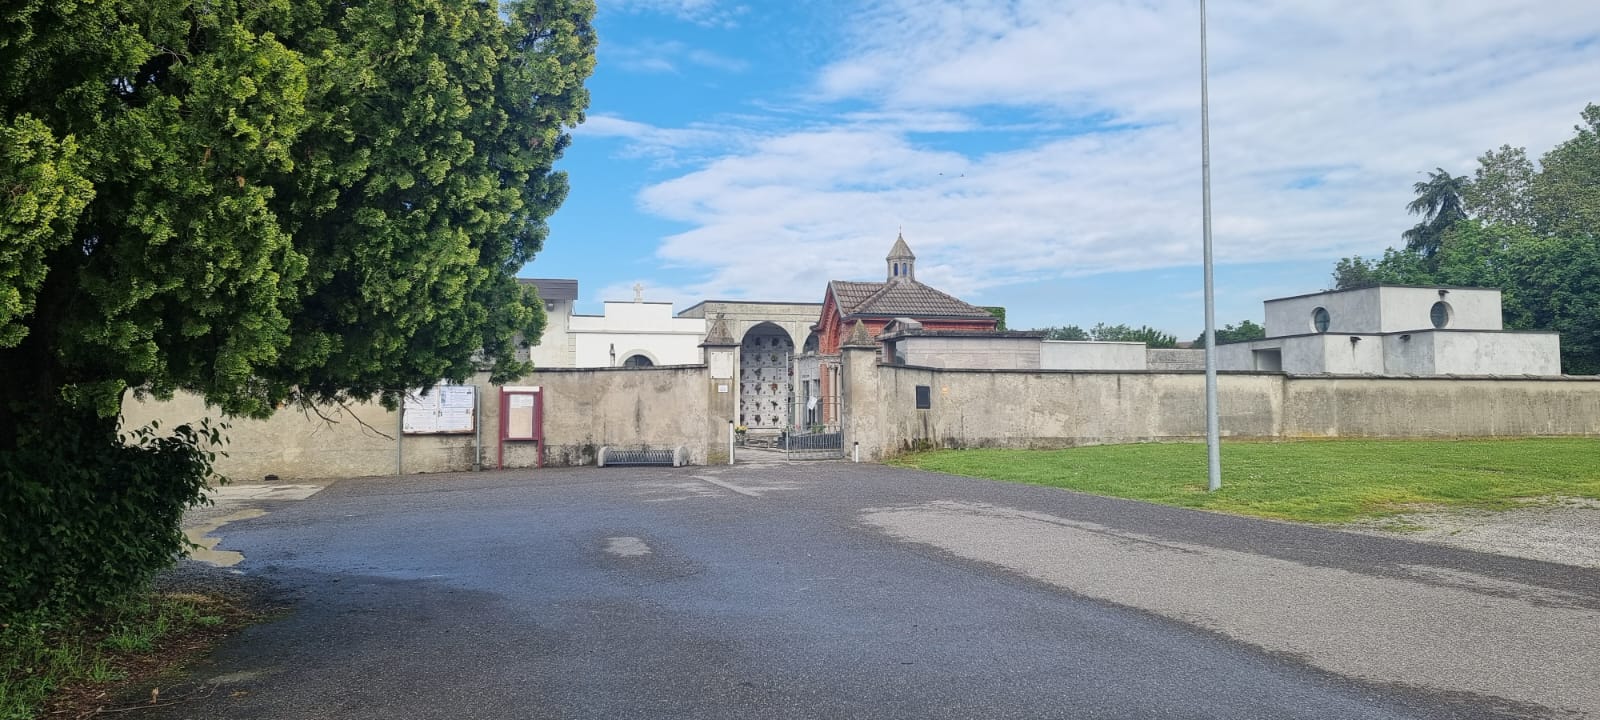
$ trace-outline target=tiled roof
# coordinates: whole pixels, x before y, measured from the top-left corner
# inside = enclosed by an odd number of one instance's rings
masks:
[[[941,317],[989,319],[993,317],[989,312],[916,281],[902,279],[892,282],[865,282],[831,281],[830,286],[838,305],[843,316],[862,315],[904,317]]]
[[[854,313],[856,307],[883,288],[888,283],[878,282],[864,282],[840,281],[835,280],[829,282],[829,287],[834,296],[842,315],[849,315]]]

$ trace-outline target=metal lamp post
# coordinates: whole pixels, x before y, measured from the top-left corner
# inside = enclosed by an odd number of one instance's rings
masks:
[[[1205,0],[1199,0],[1200,16],[1202,172],[1203,214],[1203,244],[1205,371],[1206,429],[1208,471],[1208,489],[1213,492],[1219,490],[1221,485],[1217,383],[1213,269],[1212,248],[1208,95]]]

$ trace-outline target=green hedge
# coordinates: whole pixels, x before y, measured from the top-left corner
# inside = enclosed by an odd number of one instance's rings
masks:
[[[102,422],[66,423],[50,432],[33,432],[14,450],[0,451],[0,624],[28,616],[73,617],[105,608],[146,587],[153,573],[171,564],[187,546],[179,524],[185,509],[207,501],[204,495],[224,429],[203,421],[199,427],[179,426],[169,435],[159,436],[155,425],[121,436]]]

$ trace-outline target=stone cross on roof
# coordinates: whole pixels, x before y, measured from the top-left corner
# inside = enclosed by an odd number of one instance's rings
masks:
[[[634,290],[635,294],[633,302],[638,303],[642,303],[642,294],[644,287],[641,283],[635,283],[632,289]]]

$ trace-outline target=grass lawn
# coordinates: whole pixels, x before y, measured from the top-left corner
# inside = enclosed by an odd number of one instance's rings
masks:
[[[937,472],[1066,488],[1085,492],[1246,515],[1311,522],[1336,523],[1441,507],[1501,509],[1542,502],[1556,496],[1600,499],[1600,439],[1545,439],[1432,441],[1416,440],[1331,440],[1271,442],[1223,442],[1221,453],[1223,489],[1216,494],[1206,493],[1206,450],[1203,443],[1161,443],[1083,447],[1060,450],[946,450],[909,454],[893,460],[893,464]]]

